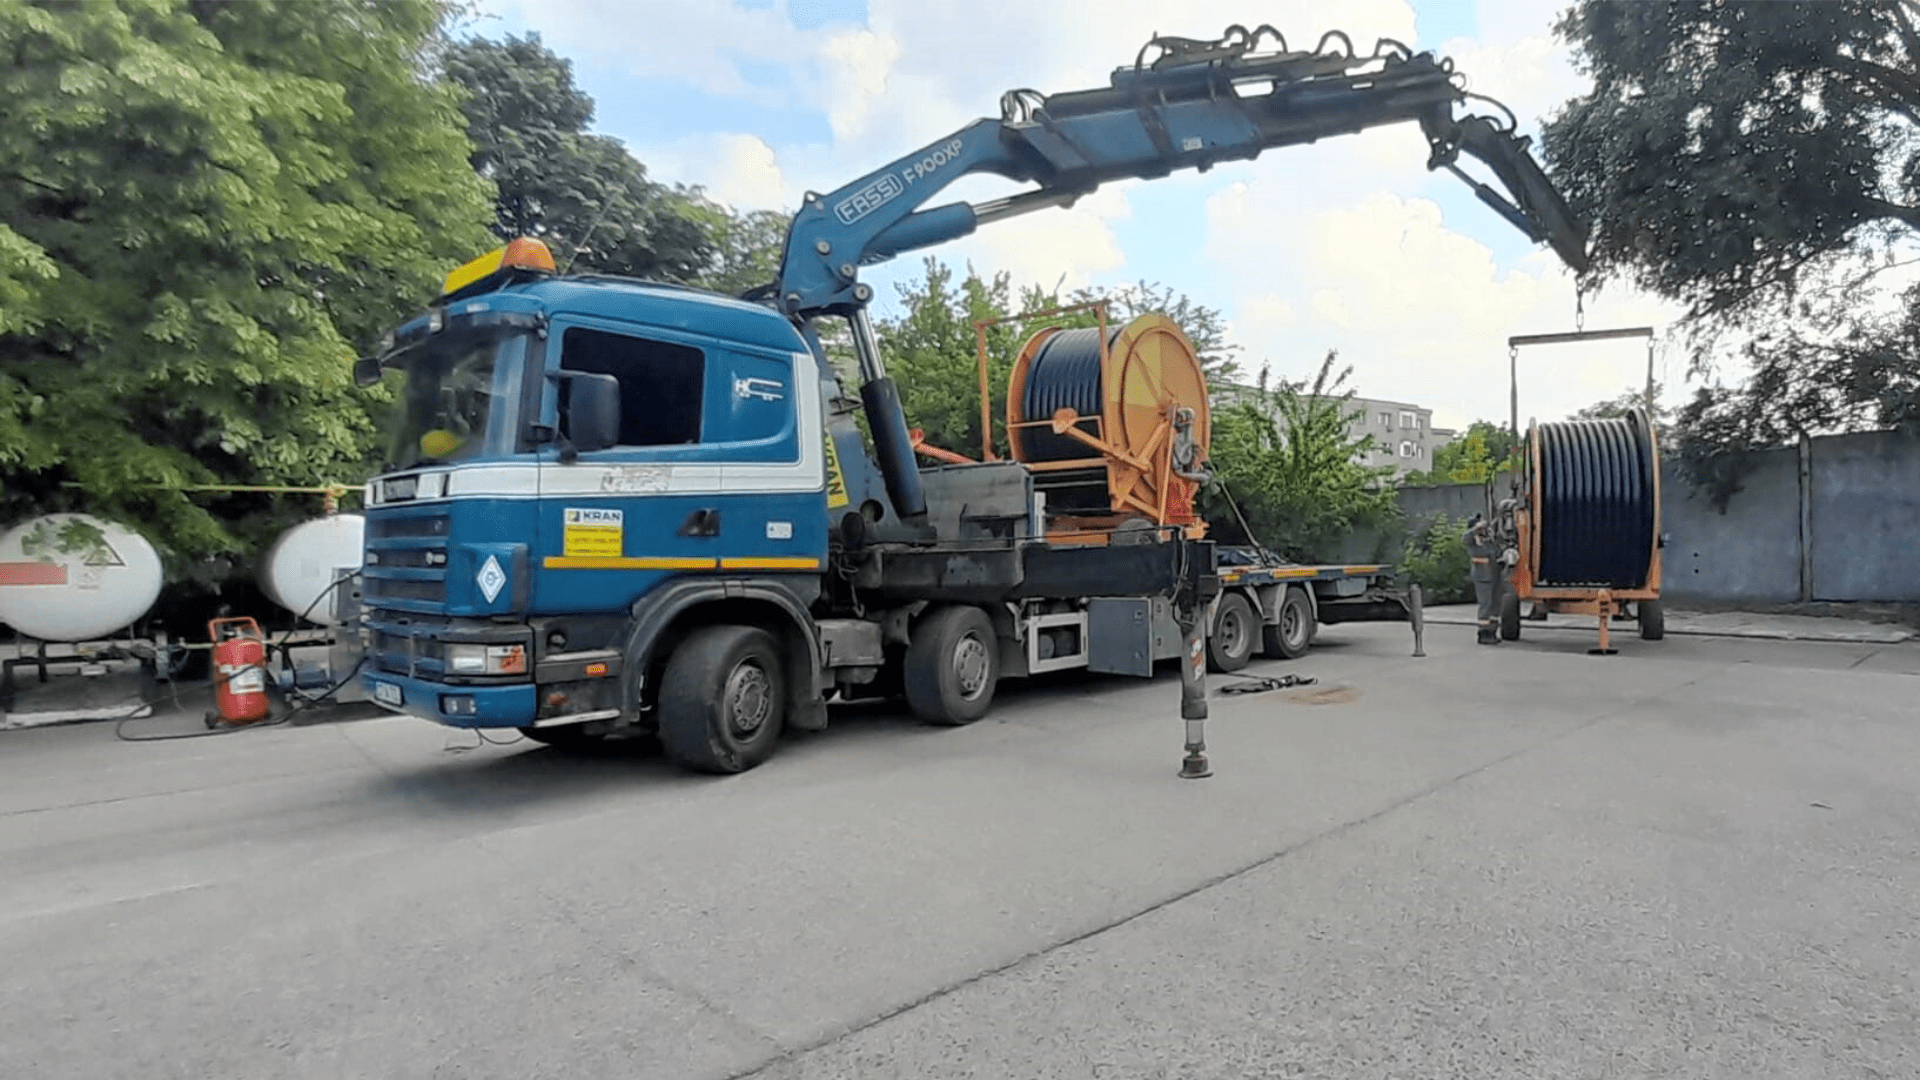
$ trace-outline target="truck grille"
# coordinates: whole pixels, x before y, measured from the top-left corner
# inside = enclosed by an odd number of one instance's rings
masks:
[[[446,588],[443,573],[436,579],[401,579],[367,576],[363,583],[364,603],[377,606],[391,600],[421,601],[430,603],[438,607],[444,605]]]
[[[367,537],[371,540],[435,538],[443,538],[448,535],[449,520],[444,511],[437,508],[416,509],[402,507],[389,510],[376,511],[376,516],[367,522]]]
[[[363,603],[368,607],[416,614],[435,614],[443,612],[447,597],[446,586],[447,538],[451,526],[445,506],[397,506],[371,509],[367,522],[367,550],[362,582]]]

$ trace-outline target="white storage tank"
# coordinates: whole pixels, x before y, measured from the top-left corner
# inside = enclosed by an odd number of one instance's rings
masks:
[[[0,537],[0,620],[26,637],[49,642],[71,643],[104,639],[144,617],[158,599],[164,579],[161,560],[148,540],[122,525],[86,514],[63,513],[43,516],[16,526]]]
[[[357,571],[364,557],[365,517],[357,514],[336,514],[303,522],[283,532],[263,558],[260,569],[260,584],[267,597],[296,616],[306,613],[306,619],[323,626],[334,626],[335,597],[327,593],[339,573]]]

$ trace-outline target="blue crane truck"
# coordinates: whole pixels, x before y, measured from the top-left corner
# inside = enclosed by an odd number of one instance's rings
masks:
[[[560,275],[542,243],[521,239],[454,272],[443,294],[355,366],[363,385],[403,371],[393,465],[368,483],[361,591],[362,686],[385,707],[459,728],[510,728],[552,745],[654,734],[671,757],[695,771],[738,772],[766,760],[786,729],[823,729],[829,699],[893,694],[930,724],[966,724],[987,713],[998,679],[1069,668],[1143,676],[1209,629],[1216,666],[1237,667],[1259,645],[1280,656],[1304,652],[1314,624],[1391,608],[1386,567],[1290,567],[1224,552],[1187,529],[1127,530],[1125,542],[1063,544],[1051,537],[1030,469],[1016,460],[921,466],[867,313],[872,294],[857,268],[971,233],[979,225],[1072,201],[1113,179],[1161,176],[1389,123],[1418,122],[1431,144],[1430,167],[1454,170],[1506,219],[1583,271],[1585,232],[1541,172],[1511,121],[1453,114],[1467,95],[1448,61],[1385,41],[1366,57],[1335,33],[1310,51],[1290,51],[1272,28],[1232,28],[1218,41],[1157,37],[1104,88],[1052,95],[1007,93],[999,119],[983,119],[825,195],[808,194],[789,229],[777,281],[739,297],[601,274]],[[1005,199],[920,208],[959,177],[985,172],[1025,186]],[[849,396],[821,341],[830,326],[849,339],[858,363],[858,399]],[[1495,174],[1505,195],[1459,171],[1463,150]]]

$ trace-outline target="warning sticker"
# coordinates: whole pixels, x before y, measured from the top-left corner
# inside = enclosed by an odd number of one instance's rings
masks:
[[[825,445],[827,469],[827,506],[831,509],[848,505],[850,500],[845,479],[831,432],[825,434]]]
[[[623,510],[584,508],[565,508],[564,516],[563,555],[569,557],[619,557],[623,555]]]

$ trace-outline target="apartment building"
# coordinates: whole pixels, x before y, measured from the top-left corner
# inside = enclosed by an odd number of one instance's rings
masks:
[[[1350,422],[1350,431],[1354,437],[1370,439],[1370,449],[1360,463],[1372,466],[1392,466],[1399,475],[1431,469],[1434,453],[1457,437],[1457,431],[1433,427],[1431,410],[1411,403],[1355,397],[1349,404],[1357,413]]]
[[[1428,471],[1432,466],[1434,453],[1458,437],[1457,430],[1433,427],[1431,410],[1412,403],[1383,399],[1355,397],[1345,403],[1350,414],[1349,431],[1354,438],[1366,440],[1367,449],[1355,459],[1357,463],[1373,467],[1392,467],[1397,475]],[[1259,400],[1258,390],[1250,386],[1230,384],[1214,388],[1214,401],[1220,406]]]

